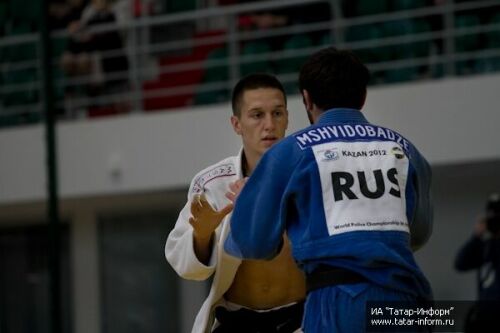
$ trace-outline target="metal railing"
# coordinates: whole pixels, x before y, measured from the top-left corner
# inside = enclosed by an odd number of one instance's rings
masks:
[[[90,74],[73,76],[63,72],[61,62],[66,43],[72,38],[66,31],[52,32],[54,58],[52,63],[55,80],[54,89],[57,99],[56,107],[60,118],[65,118],[166,109],[226,101],[235,82],[247,72],[256,70],[272,72],[281,79],[289,93],[297,93],[296,84],[300,64],[312,53],[328,45],[351,49],[358,54],[373,73],[372,85],[438,78],[448,76],[487,73],[500,70],[500,0],[458,2],[448,1],[444,4],[368,15],[346,14],[343,10],[347,1],[335,0],[325,1],[277,0],[211,8],[171,15],[137,17],[129,21],[92,27],[88,32],[93,35],[119,31],[124,47],[120,49],[92,52],[92,65],[102,64],[102,60],[125,56],[128,61],[128,68],[109,72],[93,69]],[[0,126],[38,122],[42,114],[40,50],[39,34],[31,33],[0,38]],[[240,24],[239,19],[259,13],[277,13],[321,3],[329,12],[329,20],[290,20],[289,24],[261,29]]]

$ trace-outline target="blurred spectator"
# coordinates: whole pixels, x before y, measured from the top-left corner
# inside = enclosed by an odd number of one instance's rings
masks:
[[[219,0],[217,1],[218,5],[233,5],[238,3],[238,1],[236,0]]]
[[[432,0],[432,4],[435,5],[447,5],[445,4],[449,1],[447,0]]]
[[[472,237],[466,243],[460,250],[455,261],[455,268],[459,271],[477,270],[478,302],[472,309],[468,316],[466,325],[465,332],[500,332],[498,317],[500,314],[500,307],[497,306],[500,299],[500,196],[497,194],[493,194],[487,202],[485,215],[479,218],[476,223]]]
[[[59,0],[50,2],[49,7],[50,24],[50,28],[55,30],[67,28],[71,22],[79,20],[81,16],[83,11],[88,4],[90,0]]]
[[[117,88],[123,88],[127,81],[126,76],[126,72],[128,69],[128,61],[125,54],[122,38],[119,32],[115,30],[92,33],[90,28],[100,25],[116,23],[116,18],[115,14],[111,9],[111,3],[107,0],[91,0],[90,4],[85,8],[79,20],[73,21],[68,25],[70,36],[67,49],[61,57],[61,63],[64,73],[70,77],[79,76],[89,79],[85,87],[86,91],[89,95],[93,96],[111,92]],[[70,95],[75,92],[69,87],[68,92]]]
[[[306,4],[296,6],[284,7],[276,9],[258,11],[254,13],[250,13],[240,16],[239,20],[240,28],[247,29],[270,29],[288,26],[293,26],[302,24],[306,24],[329,21],[331,18],[331,9],[329,3],[325,2]],[[283,42],[293,34],[283,36],[279,36],[273,39],[273,49],[280,49]],[[317,31],[308,33],[311,38],[319,40],[325,32]],[[247,0],[240,0],[239,3],[256,2]]]

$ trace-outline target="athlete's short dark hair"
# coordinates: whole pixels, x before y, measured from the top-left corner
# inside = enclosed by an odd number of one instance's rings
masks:
[[[301,68],[299,78],[299,84],[301,92],[305,89],[309,94],[313,103],[319,108],[323,110],[334,108],[350,108],[361,109],[364,102],[367,86],[370,78],[370,74],[368,69],[353,52],[346,50],[338,50],[332,46],[319,51],[311,56]]]
[[[233,115],[240,117],[241,115],[241,105],[242,99],[244,92],[248,90],[252,90],[262,88],[271,88],[279,90],[282,92],[285,102],[287,102],[285,90],[279,80],[274,76],[269,74],[261,73],[255,73],[246,76],[241,79],[235,86],[233,90],[232,97],[232,107]]]

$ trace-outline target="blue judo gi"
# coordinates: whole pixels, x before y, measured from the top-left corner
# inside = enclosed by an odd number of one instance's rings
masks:
[[[367,301],[407,301],[428,300],[432,298],[430,285],[415,261],[412,250],[422,246],[429,238],[432,228],[432,212],[430,194],[430,167],[424,158],[410,142],[395,131],[369,123],[358,109],[334,109],[324,112],[317,123],[289,136],[273,146],[261,159],[239,196],[232,215],[231,232],[225,244],[225,250],[235,256],[248,259],[270,259],[279,252],[285,230],[291,240],[294,258],[307,275],[312,272],[321,264],[346,269],[362,276],[366,282],[328,286],[309,292],[306,301],[303,328],[305,333],[365,332],[365,305]]]

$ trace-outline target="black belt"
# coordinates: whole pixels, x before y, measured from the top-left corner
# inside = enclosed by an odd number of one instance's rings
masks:
[[[321,264],[311,273],[306,275],[306,288],[308,293],[314,290],[325,287],[334,285],[351,284],[363,282],[367,282],[368,281],[365,277],[358,273],[342,268],[335,267]]]
[[[303,315],[304,301],[301,301],[292,305],[274,310],[262,312],[252,310],[244,308],[234,311],[228,310],[222,306],[215,307],[215,316],[220,325],[212,333],[232,333],[236,332],[241,333],[290,333],[294,332],[301,327],[301,324]]]

